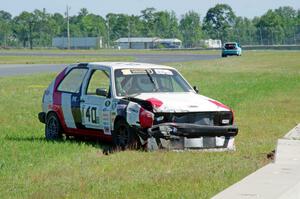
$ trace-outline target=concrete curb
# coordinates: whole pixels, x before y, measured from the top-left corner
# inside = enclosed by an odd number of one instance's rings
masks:
[[[251,174],[245,178],[216,195],[212,199],[243,199],[245,198],[250,199],[254,198],[271,199],[300,199],[300,124],[299,124],[286,134],[283,138],[278,140],[277,145],[274,163],[271,163]]]

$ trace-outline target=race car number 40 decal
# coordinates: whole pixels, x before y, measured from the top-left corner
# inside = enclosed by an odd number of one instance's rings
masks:
[[[99,116],[98,111],[96,106],[87,106],[85,110],[84,111],[84,116],[85,124],[95,124],[93,125],[99,124]]]
[[[86,117],[88,121],[89,122],[93,123],[97,123],[96,117],[97,113],[97,107],[88,107],[86,111]]]

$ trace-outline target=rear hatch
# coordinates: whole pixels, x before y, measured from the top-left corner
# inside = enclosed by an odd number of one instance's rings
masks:
[[[226,50],[236,50],[236,44],[234,44],[228,43],[230,44],[225,44],[225,46],[224,46]]]

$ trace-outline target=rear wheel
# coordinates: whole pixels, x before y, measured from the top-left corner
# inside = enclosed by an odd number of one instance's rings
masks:
[[[140,148],[140,143],[139,138],[137,134],[135,129],[131,128],[125,120],[122,119],[117,121],[116,122],[113,134],[113,141],[117,148],[118,147],[119,147],[124,150],[125,149],[129,148],[130,149],[136,149]]]
[[[55,113],[51,113],[47,116],[46,121],[45,130],[45,134],[46,140],[58,140],[62,138],[62,128],[59,120],[56,114]]]

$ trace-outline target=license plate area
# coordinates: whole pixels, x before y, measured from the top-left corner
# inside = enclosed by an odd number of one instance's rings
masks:
[[[209,137],[191,138],[184,138],[184,148],[196,149],[203,148],[205,149],[214,148],[224,147],[225,141],[225,137],[223,136],[219,136],[221,137]]]

